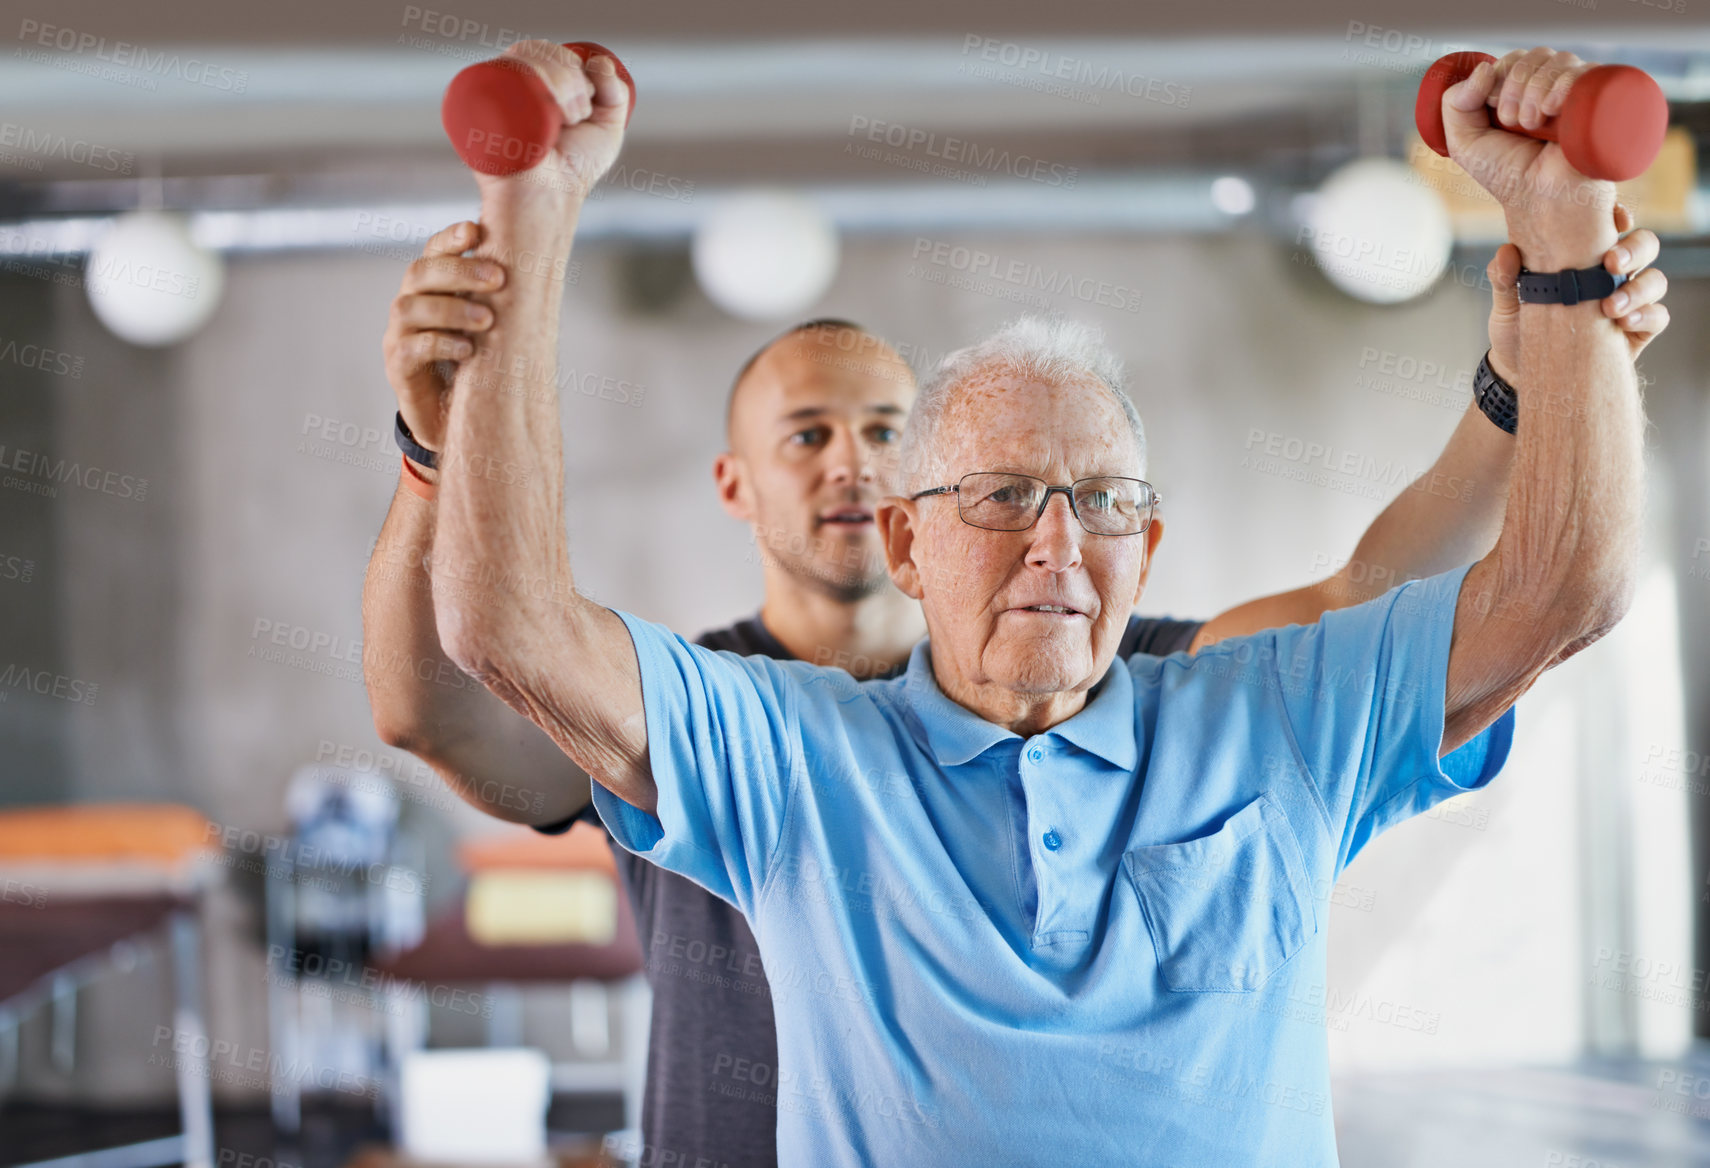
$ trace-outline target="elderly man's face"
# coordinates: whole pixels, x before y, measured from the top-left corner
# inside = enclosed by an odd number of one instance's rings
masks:
[[[1076,519],[1064,495],[1054,495],[1033,528],[1018,532],[989,531],[961,522],[954,493],[894,504],[882,521],[894,580],[922,602],[930,634],[935,672],[948,695],[1000,722],[1003,710],[1037,709],[1051,695],[1083,695],[1107,670],[1144,583],[1152,549],[1162,532],[1159,520],[1144,534],[1121,536],[1088,534]],[[1025,473],[1059,486],[1095,475],[1141,476],[1132,433],[1119,404],[1093,381],[1057,387],[1002,370],[962,388],[948,405],[937,439],[947,464],[944,485],[972,472],[1001,471]]]

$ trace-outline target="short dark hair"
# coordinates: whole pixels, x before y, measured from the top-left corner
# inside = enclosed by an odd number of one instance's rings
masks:
[[[740,386],[759,359],[778,342],[800,333],[814,331],[850,331],[867,335],[871,335],[867,329],[859,323],[841,318],[823,317],[803,321],[792,326],[769,339],[751,354],[739,369],[731,384],[727,400],[727,436],[733,419],[734,403]]]

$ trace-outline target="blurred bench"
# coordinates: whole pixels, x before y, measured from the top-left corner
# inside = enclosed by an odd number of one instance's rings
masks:
[[[182,1130],[178,1135],[46,1161],[22,1168],[144,1168],[181,1162],[191,1168],[213,1168],[213,1124],[201,982],[200,897],[212,871],[211,824],[195,810],[175,805],[127,804],[42,807],[0,811],[0,1083],[10,1085],[18,1078],[19,1030],[24,1020],[45,1005],[52,1008],[52,1060],[62,1074],[74,1070],[77,990],[132,953],[136,939],[164,932],[171,952],[175,1001],[171,1030]]]

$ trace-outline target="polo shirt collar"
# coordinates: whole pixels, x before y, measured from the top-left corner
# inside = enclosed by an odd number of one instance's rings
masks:
[[[984,719],[946,697],[933,676],[929,639],[923,639],[912,649],[902,684],[907,703],[933,757],[941,767],[965,765],[1002,741],[1022,741],[1019,735]],[[1083,710],[1047,732],[1128,772],[1138,764],[1132,677],[1120,657],[1113,661]]]

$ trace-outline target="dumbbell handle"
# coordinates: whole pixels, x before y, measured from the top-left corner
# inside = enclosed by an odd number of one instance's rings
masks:
[[[1605,65],[1589,70],[1575,80],[1560,113],[1535,129],[1498,123],[1502,129],[1536,139],[1560,143],[1569,163],[1589,178],[1622,182],[1644,173],[1659,152],[1668,124],[1668,102],[1656,82],[1641,70],[1625,65]],[[1490,54],[1467,51],[1447,55],[1434,62],[1422,79],[1416,104],[1416,125],[1424,142],[1440,155],[1449,156],[1441,108],[1444,91],[1469,76],[1480,63],[1496,61]]]
[[[533,68],[519,58],[499,58],[467,67],[455,76],[447,89],[442,104],[442,124],[460,158],[475,171],[502,177],[532,168],[546,156],[563,128],[563,113],[547,84]],[[628,86],[630,99],[626,125],[635,105],[635,85],[626,67],[612,52],[590,41],[564,44],[585,63],[596,54],[611,57],[617,76]]]

